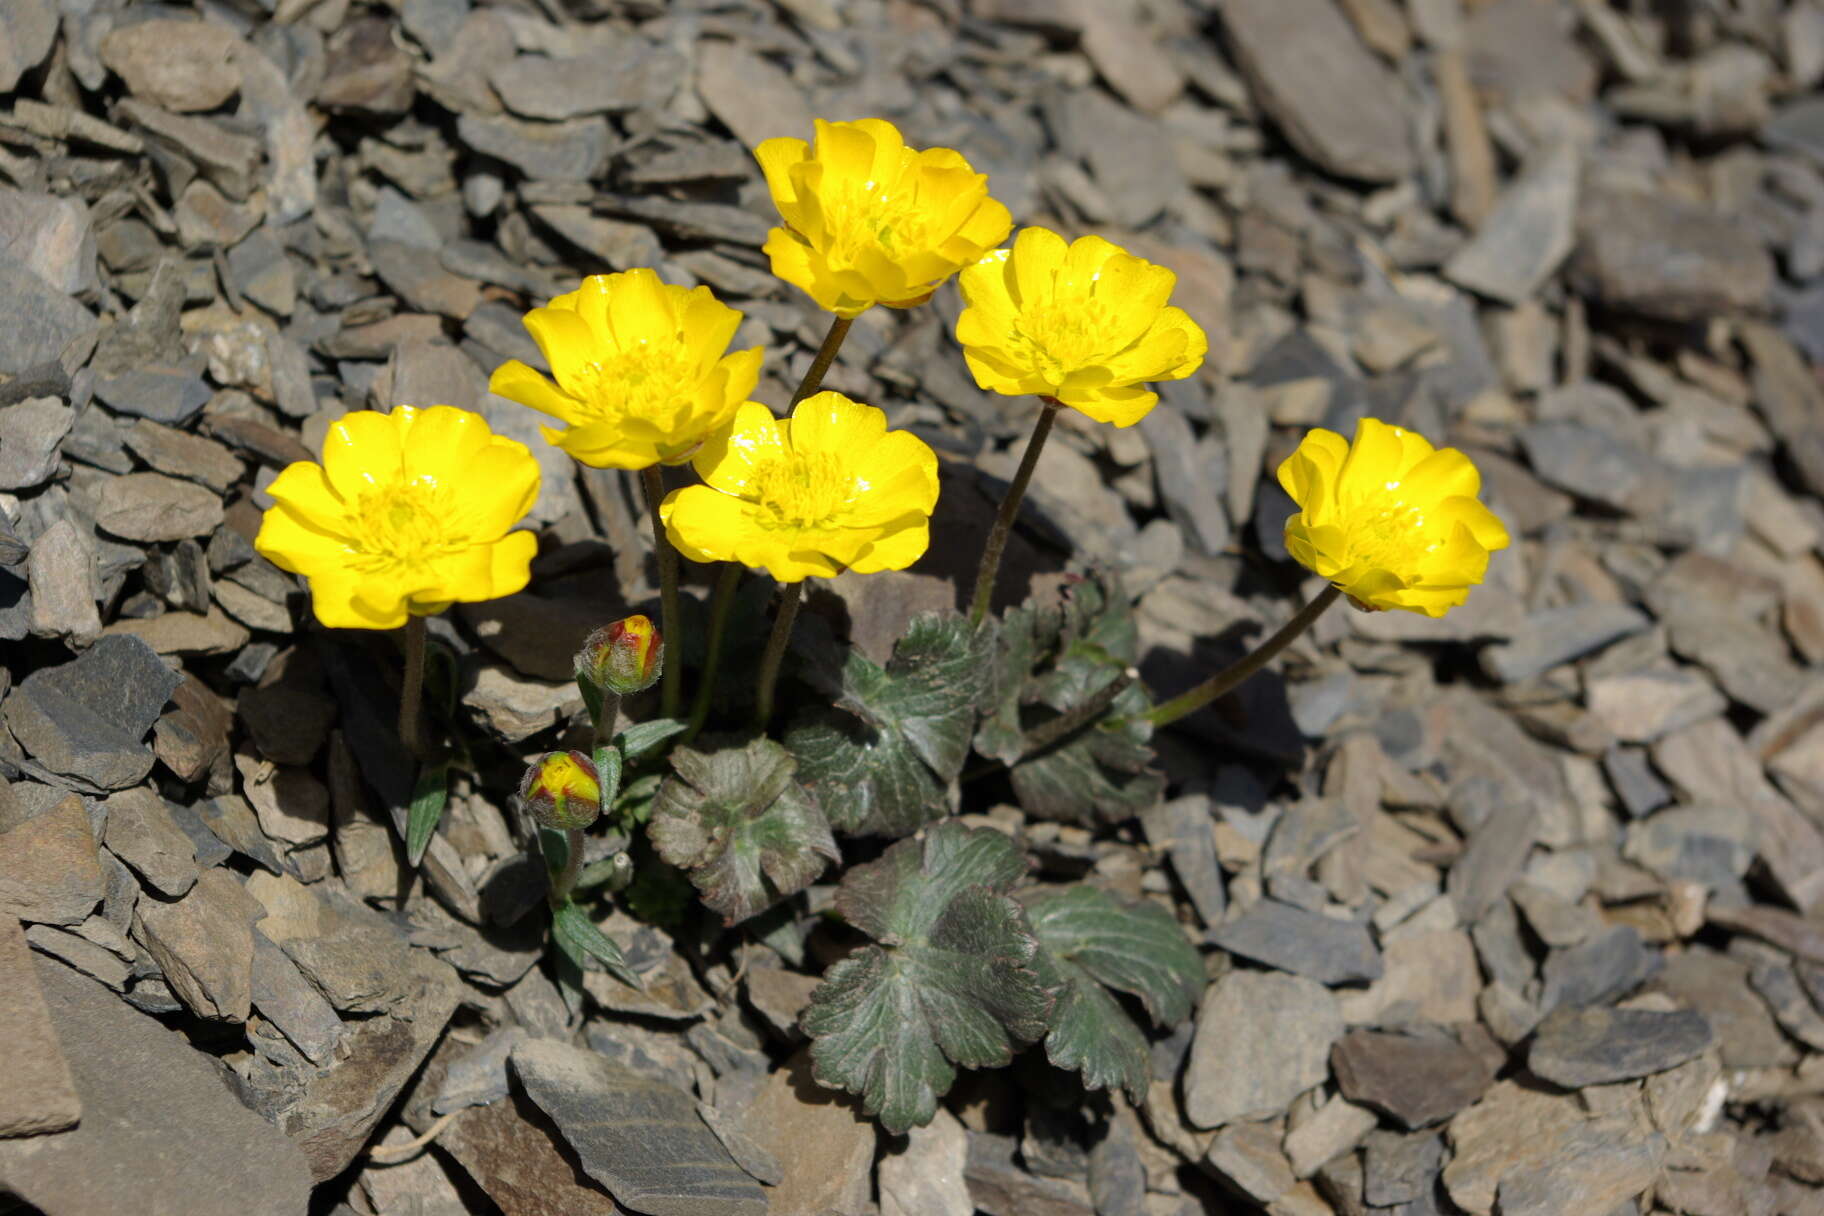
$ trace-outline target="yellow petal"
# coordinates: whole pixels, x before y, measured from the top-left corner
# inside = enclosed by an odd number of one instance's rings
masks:
[[[1015,306],[1021,310],[1050,300],[1057,274],[1068,251],[1068,245],[1061,236],[1047,229],[1035,227],[1021,229],[1015,240],[1009,264],[1012,275],[1010,286]]]
[[[922,557],[929,547],[929,516],[908,517],[901,525],[881,533],[850,564],[850,568],[861,573],[906,569]]]
[[[277,503],[291,507],[298,516],[325,526],[344,517],[347,506],[330,485],[321,466],[308,460],[289,464],[267,487],[267,494]]]
[[[353,411],[331,424],[325,438],[322,464],[329,485],[344,502],[351,504],[376,487],[396,482],[402,473],[402,456],[399,421],[408,421],[413,411],[408,407],[400,407],[400,419],[372,411]]]
[[[829,122],[816,120],[815,158],[844,185],[871,182],[877,148],[877,138],[874,132],[858,124]]]
[[[702,449],[693,460],[693,466],[706,483],[724,494],[741,496],[749,493],[755,469],[759,464],[782,458],[787,453],[783,426],[764,404],[749,401],[742,404],[728,426],[706,438]]]
[[[668,343],[674,340],[678,330],[678,321],[674,309],[675,302],[668,288],[650,268],[638,268],[612,276],[615,281],[607,301],[608,324],[617,346],[624,351],[648,344]]]
[[[819,295],[811,247],[783,228],[770,229],[763,251],[769,256],[771,271],[775,276],[810,295],[824,309],[829,310],[832,303]]]
[[[810,154],[809,144],[801,138],[779,137],[762,141],[754,152],[776,206],[783,212],[795,203],[796,193],[792,183],[790,170],[807,159]]]
[[[571,428],[561,433],[549,428],[541,428],[547,440],[560,448],[584,465],[600,468],[644,469],[660,462],[660,452],[653,441],[630,438],[617,428],[607,424],[596,423]]]
[[[266,511],[254,543],[255,550],[283,570],[308,575],[313,571],[334,568],[346,559],[351,550],[345,538],[290,506],[281,504]]]
[[[392,629],[403,625],[408,615],[405,598],[390,591],[386,582],[374,583],[344,568],[308,578],[313,614],[327,628]]]
[[[671,542],[686,558],[703,563],[722,560],[743,560],[739,555],[743,545],[751,546],[758,538],[759,530],[753,519],[751,505],[703,484],[674,491],[661,504],[661,518]]]
[[[488,547],[491,560],[490,582],[492,599],[514,594],[524,589],[530,582],[530,564],[537,554],[538,542],[535,533],[524,530],[512,532]]]
[[[1399,477],[1399,493],[1405,501],[1416,503],[1437,503],[1447,498],[1461,496],[1474,498],[1480,490],[1480,475],[1472,462],[1459,450],[1448,448],[1431,452]]]
[[[495,395],[567,422],[575,422],[579,416],[579,403],[561,390],[543,375],[521,361],[511,360],[499,366],[490,377],[489,391]]]
[[[1277,471],[1278,482],[1295,503],[1308,512],[1315,506],[1326,501],[1333,493],[1342,466],[1348,455],[1348,445],[1341,435],[1323,428],[1314,428],[1305,435],[1294,453],[1281,463]]]
[[[1467,527],[1478,545],[1490,552],[1506,548],[1510,543],[1509,533],[1499,518],[1484,504],[1474,498],[1456,497],[1443,501],[1440,508],[1442,515]]]
[[[722,358],[716,368],[726,376],[721,388],[725,410],[731,411],[737,405],[750,397],[758,382],[764,363],[764,348],[756,346],[745,350],[732,353]]]
[[[494,437],[485,419],[478,414],[448,406],[439,405],[420,410],[403,436],[403,472],[406,479],[430,485],[466,490],[473,487],[462,478],[470,461],[487,448]]]
[[[1157,394],[1142,387],[1112,387],[1076,391],[1062,390],[1055,396],[1064,404],[1078,410],[1094,420],[1123,428],[1133,425],[1150,412],[1158,400]]]
[[[578,313],[567,309],[546,308],[533,310],[524,317],[524,324],[545,357],[559,386],[569,388],[574,386],[574,378],[590,364],[601,358],[603,337],[599,339]]]
[[[523,444],[497,435],[488,445],[471,457],[462,473],[456,497],[458,515],[473,538],[491,540],[501,536],[529,512],[540,490],[541,474],[537,461]]]
[[[937,457],[930,446],[910,431],[888,431],[865,449],[854,452],[849,468],[858,494],[874,496],[897,504],[896,511],[917,510],[929,515],[937,500],[939,481]]]
[[[842,456],[850,456],[864,451],[886,434],[886,418],[884,412],[872,406],[858,403],[837,392],[824,390],[801,402],[793,411],[790,421],[785,424],[786,440],[796,452],[822,451]]]
[[[1339,499],[1346,503],[1353,503],[1384,488],[1386,482],[1398,479],[1403,449],[1400,439],[1400,429],[1370,417],[1365,417],[1358,421],[1356,432],[1347,458],[1339,475],[1337,489]]]

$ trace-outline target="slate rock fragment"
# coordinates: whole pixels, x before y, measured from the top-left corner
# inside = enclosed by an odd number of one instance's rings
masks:
[[[60,445],[74,424],[74,410],[54,398],[34,397],[0,408],[0,490],[14,491],[38,486],[50,477],[58,467]]]
[[[577,1155],[583,1170],[609,1190],[623,1205],[651,1216],[765,1216],[768,1201],[760,1186],[744,1173],[698,1116],[691,1098],[673,1087],[645,1079],[595,1053],[551,1040],[529,1040],[513,1048],[511,1064],[529,1096],[556,1124]]]
[[[1650,192],[1597,189],[1586,195],[1579,209],[1578,244],[1567,271],[1573,286],[1606,306],[1671,322],[1697,322],[1718,315],[1765,310],[1774,282],[1773,259],[1751,225],[1730,222],[1726,217],[1661,191]]]
[[[0,833],[0,915],[11,915],[29,923],[73,925],[84,921],[104,895],[105,877],[86,810],[79,795],[64,796],[54,806]]]
[[[1564,1088],[1571,1089],[1635,1079],[1670,1069],[1702,1053],[1714,1039],[1702,1014],[1688,1010],[1666,1012],[1644,1009],[1583,1008],[1558,1010],[1541,1022],[1528,1052],[1527,1063],[1533,1073]]]
[[[1483,1059],[1454,1039],[1441,1034],[1416,1036],[1357,1029],[1342,1037],[1330,1055],[1339,1090],[1349,1099],[1384,1112],[1409,1131],[1444,1121],[1475,1102],[1492,1081],[1492,1073]]]
[[[44,281],[21,260],[0,251],[0,375],[17,375],[56,361],[71,371],[87,356],[98,331],[98,320],[84,305]]]
[[[173,818],[163,799],[151,787],[141,787],[116,793],[106,800],[107,818],[104,840],[110,851],[126,863],[162,896],[175,899],[187,892],[197,879],[198,871],[194,845]]]
[[[144,943],[161,968],[174,993],[199,1017],[230,1022],[246,1022],[252,998],[253,925],[263,910],[231,872],[216,867],[202,873],[185,896],[173,902],[147,897],[138,906],[138,917]]]
[[[153,752],[143,741],[181,678],[141,639],[111,634],[72,662],[31,672],[4,700],[4,722],[30,755],[53,771],[94,790],[122,789],[141,783],[153,765]]]
[[[1364,924],[1343,920],[1272,899],[1261,899],[1238,917],[1210,932],[1208,939],[1224,949],[1264,964],[1330,985],[1364,982],[1380,977],[1383,969],[1380,953]]]
[[[1198,1127],[1212,1127],[1239,1120],[1267,1118],[1282,1113],[1299,1094],[1326,1078],[1331,1045],[1343,1034],[1343,1022],[1334,996],[1316,981],[1293,975],[1237,970],[1218,980],[1204,996],[1183,1081],[1186,1117]]]
[[[0,1089],[0,1139],[58,1131],[75,1125],[81,1116],[81,1103],[42,994],[25,933],[12,915],[0,910],[0,1024],[7,1028],[8,1083]]]
[[[134,1212],[182,1212],[189,1216],[244,1216],[252,1212],[282,1216],[302,1216],[308,1209],[311,1181],[300,1151],[282,1131],[235,1099],[211,1062],[178,1033],[130,1007],[105,988],[53,961],[34,959],[40,987],[82,1103],[83,1119],[77,1128],[47,1137],[0,1141],[0,1189],[47,1213]]]

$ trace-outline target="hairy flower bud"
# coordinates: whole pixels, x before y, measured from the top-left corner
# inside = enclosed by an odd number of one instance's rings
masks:
[[[557,830],[578,830],[588,827],[599,816],[601,791],[597,769],[589,757],[580,750],[550,752],[528,766],[519,789],[520,798],[528,811],[541,826]]]
[[[643,615],[633,615],[596,631],[589,636],[577,658],[578,673],[604,692],[625,696],[646,690],[661,677],[663,661],[663,640],[660,632],[650,619]]]

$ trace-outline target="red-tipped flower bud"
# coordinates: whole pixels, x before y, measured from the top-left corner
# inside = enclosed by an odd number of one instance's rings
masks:
[[[604,692],[625,696],[646,690],[661,677],[663,662],[663,644],[660,632],[650,619],[643,615],[633,615],[596,631],[589,636],[577,658],[578,673]]]
[[[541,826],[557,830],[578,830],[588,827],[599,816],[601,793],[599,775],[591,759],[580,750],[550,752],[529,765],[520,786],[519,794],[527,810]]]

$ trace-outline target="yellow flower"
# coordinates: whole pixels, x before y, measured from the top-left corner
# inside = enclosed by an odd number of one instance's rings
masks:
[[[706,435],[724,425],[757,384],[764,353],[760,347],[725,355],[743,315],[718,301],[707,287],[687,288],[663,283],[654,270],[642,268],[614,274],[590,276],[578,288],[525,315],[525,324],[553,370],[554,383],[521,361],[508,361],[493,372],[489,391],[568,423],[567,429],[541,428],[546,438],[588,466],[632,469],[685,462]]]
[[[937,460],[929,446],[908,431],[887,431],[884,412],[828,390],[801,402],[789,420],[778,420],[763,404],[744,403],[729,427],[709,440],[692,463],[706,483],[670,493],[660,508],[671,541],[684,555],[700,562],[730,560],[769,571],[780,582],[797,582],[808,576],[835,577],[846,568],[866,573],[908,567],[924,553],[929,543],[929,517],[938,496]]]
[[[438,613],[454,601],[482,601],[518,592],[526,585],[537,542],[531,531],[508,532],[530,509],[541,485],[537,462],[523,444],[493,434],[482,416],[442,404],[423,409],[401,405],[388,414],[352,411],[329,427],[321,464],[299,461],[286,467],[266,490],[277,504],[266,512],[254,548],[280,567],[307,578],[317,619],[330,628],[394,628],[415,615]]]
[[[1278,481],[1301,509],[1286,522],[1286,548],[1297,561],[1340,588],[1361,608],[1399,608],[1436,618],[1465,601],[1469,587],[1482,582],[1490,553],[1510,544],[1504,525],[1477,498],[1481,482],[1474,464],[1456,448],[1437,450],[1420,435],[1367,417],[1359,421],[1353,444],[1328,429],[1313,429],[1278,470]]]
[[[1204,331],[1181,309],[1166,305],[1177,278],[1173,272],[1128,253],[1100,237],[1087,236],[1068,244],[1053,231],[1028,227],[1020,232],[1011,249],[999,249],[963,271],[958,281],[968,308],[960,315],[955,333],[977,383],[986,390],[1010,396],[1034,394],[1054,399],[1098,421],[1125,427],[1139,421],[1158,400],[1145,381],[1183,379],[1200,367],[1208,346]]]
[[[765,245],[775,275],[810,294],[821,308],[849,318],[877,303],[908,308],[924,301],[945,280],[1005,239],[1012,226],[1008,208],[988,196],[986,175],[975,172],[961,154],[949,148],[911,149],[895,126],[878,118],[851,122],[815,121],[815,147],[796,137],[765,140],[755,151],[785,227],[772,230]]]

